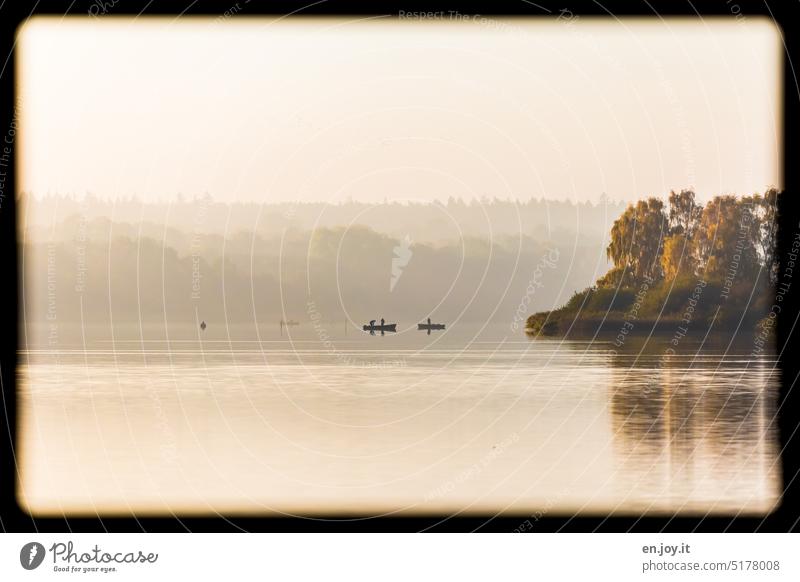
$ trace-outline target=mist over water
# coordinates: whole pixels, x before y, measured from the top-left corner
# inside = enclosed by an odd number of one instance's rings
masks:
[[[66,324],[110,330],[115,323],[182,325],[207,322],[263,325],[289,319],[309,321],[312,310],[320,319],[357,325],[382,317],[421,321],[429,316],[441,321],[509,322],[565,302],[575,290],[587,286],[609,268],[604,248],[608,230],[621,205],[606,200],[591,205],[533,199],[524,203],[495,200],[467,203],[455,199],[446,203],[320,204],[220,204],[209,197],[170,204],[63,197],[25,197],[20,239],[25,299],[23,318],[26,324]],[[536,269],[545,258],[548,267]]]

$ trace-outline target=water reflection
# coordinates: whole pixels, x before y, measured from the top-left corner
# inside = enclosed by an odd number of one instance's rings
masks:
[[[708,345],[665,357],[663,347],[639,345],[616,353],[607,342],[513,342],[450,332],[431,348],[419,349],[409,336],[338,338],[334,350],[313,342],[271,338],[268,342],[223,344],[172,339],[168,344],[91,343],[90,350],[26,352],[20,367],[20,493],[23,504],[36,513],[180,512],[313,513],[455,512],[574,513],[765,513],[774,508],[781,488],[774,414],[777,374],[769,357],[750,358],[740,349]],[[403,362],[391,369],[376,365],[388,360]]]
[[[608,391],[617,471],[627,478],[620,481],[620,490],[625,493],[625,506],[656,510],[664,507],[703,512],[723,509],[740,510],[743,500],[753,509],[769,511],[776,496],[779,469],[774,405],[778,386],[771,364],[740,357],[704,354],[700,361],[695,354],[667,357],[643,357],[633,366],[629,357],[614,357],[613,384]]]

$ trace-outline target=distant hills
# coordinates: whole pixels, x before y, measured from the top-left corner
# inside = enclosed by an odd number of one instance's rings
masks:
[[[543,200],[516,202],[496,200],[439,203],[223,204],[208,197],[164,203],[55,196],[40,198],[24,196],[19,200],[21,261],[24,272],[24,308],[27,323],[98,324],[140,322],[194,323],[197,314],[207,321],[251,322],[308,321],[310,301],[319,317],[340,322],[346,312],[357,320],[384,316],[394,321],[486,321],[518,326],[531,312],[555,307],[605,273],[611,265],[605,253],[610,227],[625,205],[620,202],[574,203]],[[410,255],[398,262],[398,252]]]

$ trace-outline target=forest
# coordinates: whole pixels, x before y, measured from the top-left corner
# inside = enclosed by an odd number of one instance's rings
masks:
[[[339,329],[347,316],[358,324],[385,317],[406,326],[429,317],[452,325],[494,323],[509,334],[519,334],[529,314],[558,305],[606,271],[610,265],[604,251],[612,221],[626,205],[600,197],[592,203],[537,199],[521,201],[453,199],[427,203],[366,203],[349,200],[341,203],[223,203],[209,196],[194,198],[175,197],[165,202],[85,196],[55,195],[20,199],[20,261],[23,272],[23,314],[27,344],[67,343],[72,331],[110,335],[109,329],[135,326],[196,328],[196,321],[204,319],[213,331],[227,324],[278,328],[279,320],[299,321],[298,333],[310,327],[309,303],[330,328]]]
[[[611,227],[606,253],[612,267],[592,286],[576,293],[560,308],[533,314],[527,321],[527,332],[534,335],[558,335],[615,334],[618,344],[628,336],[667,332],[684,336],[711,330],[753,337],[754,330],[765,325],[775,296],[774,290],[778,269],[776,253],[778,191],[774,189],[748,196],[720,195],[703,204],[698,203],[694,190],[685,189],[669,194],[667,203],[655,196],[629,204]]]

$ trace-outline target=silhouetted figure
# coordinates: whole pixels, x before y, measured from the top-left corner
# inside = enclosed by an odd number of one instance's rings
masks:
[[[206,321],[202,321],[200,325],[201,330],[203,331],[205,330],[207,326],[205,322]]]

